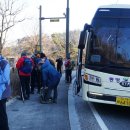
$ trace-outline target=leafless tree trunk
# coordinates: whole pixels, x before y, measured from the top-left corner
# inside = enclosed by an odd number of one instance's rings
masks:
[[[0,54],[2,50],[4,45],[6,42],[7,36],[7,32],[14,26],[18,23],[23,21],[25,20],[24,18],[20,19],[17,19],[17,17],[21,12],[23,9],[23,5],[22,5],[19,7],[15,4],[19,1],[17,0],[0,0]]]

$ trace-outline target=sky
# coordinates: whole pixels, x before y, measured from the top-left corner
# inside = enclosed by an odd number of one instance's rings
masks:
[[[39,8],[41,4],[42,10],[42,17],[48,18],[49,17],[64,17],[64,15],[62,14],[66,13],[67,1],[68,0],[18,0],[18,5],[20,5],[24,4],[24,9],[18,17],[21,18],[26,18],[28,19],[23,22],[18,24],[13,27],[8,34],[8,43],[10,43],[16,41],[21,38],[25,36],[30,36],[37,33],[38,35],[39,31]],[[82,30],[84,26],[85,22],[86,23],[90,24],[93,16],[98,7],[102,5],[115,4],[130,4],[130,1],[126,0],[69,0],[70,16],[70,22],[69,26],[70,30]],[[42,20],[42,34],[48,34],[61,32],[61,33],[66,31],[66,20],[61,18],[59,22],[50,22],[50,19]]]

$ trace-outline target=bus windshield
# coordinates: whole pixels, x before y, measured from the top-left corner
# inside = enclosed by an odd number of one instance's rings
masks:
[[[130,18],[96,18],[95,20],[94,18],[92,25],[94,28],[94,33],[91,42],[87,51],[90,51],[87,53],[89,53],[88,57],[85,59],[89,60],[85,62],[88,64],[102,66],[110,64],[117,66],[126,67],[130,67],[130,23]]]

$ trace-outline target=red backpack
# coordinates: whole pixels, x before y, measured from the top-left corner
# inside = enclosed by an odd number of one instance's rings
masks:
[[[65,63],[65,67],[67,68],[71,68],[71,61],[70,60],[66,60]]]

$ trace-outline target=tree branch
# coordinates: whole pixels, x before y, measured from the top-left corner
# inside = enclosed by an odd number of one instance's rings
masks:
[[[18,0],[1,0],[0,3],[0,20],[1,18],[0,33],[1,40],[0,43],[0,47],[3,47],[4,43],[5,44],[7,36],[7,32],[18,23],[22,22],[26,19],[25,18],[19,19],[17,19],[17,16],[22,12],[23,8],[23,6],[15,8],[17,7],[15,5],[17,1],[18,3]],[[0,51],[1,53],[1,49]]]

